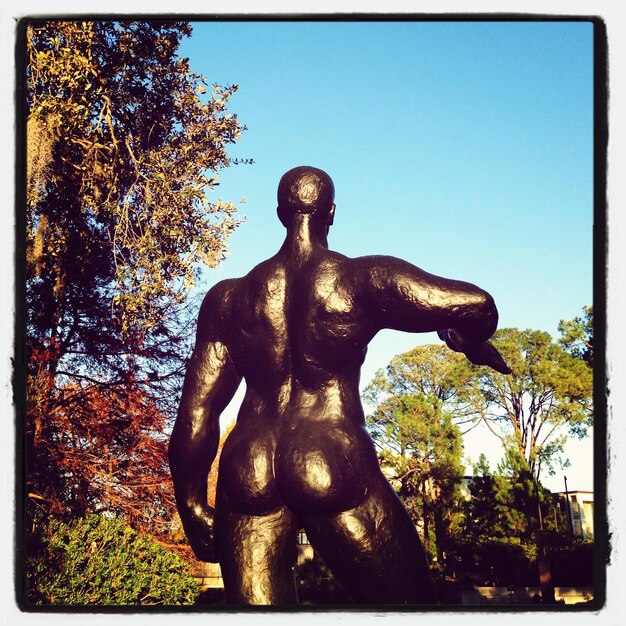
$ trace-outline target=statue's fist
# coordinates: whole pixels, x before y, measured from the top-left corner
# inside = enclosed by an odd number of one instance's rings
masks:
[[[488,341],[475,344],[464,339],[455,329],[437,330],[439,338],[443,340],[449,348],[455,351],[464,353],[467,358],[473,363],[477,365],[486,365],[499,372],[506,375],[511,374],[511,370],[495,346]]]
[[[218,562],[215,549],[214,534],[214,510],[207,504],[196,504],[188,508],[181,516],[185,533],[196,557],[200,560],[206,562]]]
[[[511,370],[495,346],[488,341],[484,341],[474,350],[466,354],[467,358],[473,363],[477,365],[486,365],[499,372],[506,375],[511,374]]]

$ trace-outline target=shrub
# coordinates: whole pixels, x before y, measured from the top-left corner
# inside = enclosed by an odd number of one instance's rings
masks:
[[[536,550],[534,545],[523,544],[513,539],[503,538],[497,539],[493,538],[476,542],[462,541],[458,542],[454,545],[450,555],[456,562],[455,571],[467,584],[478,585],[519,585],[523,586],[537,583],[538,575],[536,563]]]
[[[536,561],[536,546],[532,544],[524,544],[504,537],[503,539],[492,539],[482,542],[480,546],[480,556],[483,564],[492,567],[495,575],[494,583],[502,585],[530,585],[538,583],[538,573]]]
[[[146,534],[138,533],[119,520],[96,515],[90,515],[67,524],[52,518],[39,532],[40,540],[37,553],[30,556],[27,562],[28,578],[28,599],[31,604],[80,605],[169,605],[192,604],[199,594],[197,582],[189,575],[189,566],[180,556],[164,547]]]

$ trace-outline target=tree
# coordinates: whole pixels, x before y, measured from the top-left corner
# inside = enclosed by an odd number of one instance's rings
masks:
[[[470,498],[465,504],[464,511],[465,515],[463,532],[464,536],[475,542],[488,538],[501,537],[506,534],[506,514],[498,497],[499,489],[497,478],[490,469],[488,461],[485,455],[481,454],[477,462],[473,467],[473,477],[469,484]]]
[[[528,330],[502,329],[494,335],[493,342],[513,370],[507,377],[484,367],[470,369],[475,373],[469,384],[458,390],[460,398],[472,407],[476,420],[482,421],[502,443],[504,449],[521,469],[527,469],[535,482],[539,482],[543,468],[552,474],[556,463],[565,467],[568,461],[563,457],[563,448],[568,436],[584,437],[593,420],[592,403],[593,378],[591,369],[587,363],[570,355],[545,332]]]
[[[454,408],[454,423],[463,429],[476,426],[472,406],[463,402],[458,391],[471,381],[473,373],[467,365],[466,358],[461,353],[453,352],[442,344],[436,345],[431,344],[419,346],[393,358],[385,370],[379,370],[364,393],[364,400],[373,406],[378,405],[384,398],[392,396],[413,395],[424,397],[432,396],[449,408]]]
[[[428,555],[431,551],[431,530],[434,525],[435,551],[439,563],[443,562],[448,538],[457,508],[460,478],[463,474],[461,436],[459,428],[453,423],[451,414],[444,410],[444,401],[450,398],[454,392],[451,381],[455,378],[455,369],[461,359],[454,355],[448,360],[445,354],[446,346],[420,346],[405,354],[395,357],[385,371],[379,371],[364,393],[365,400],[376,409],[367,419],[368,427],[380,452],[382,465],[390,470],[392,483],[398,486],[397,490],[416,523],[422,523],[425,548]]]
[[[217,172],[231,163],[226,151],[245,129],[226,107],[237,86],[215,86],[208,96],[206,79],[191,72],[188,61],[176,54],[182,38],[191,35],[191,26],[184,22],[119,22],[103,21],[30,21],[26,26],[27,55],[25,105],[27,113],[26,266],[26,354],[27,380],[26,459],[28,500],[65,516],[106,509],[158,534],[154,520],[167,521],[174,511],[163,436],[174,413],[192,335],[193,302],[187,292],[203,266],[214,267],[224,257],[227,239],[239,222],[233,205],[206,196],[218,183]]]
[[[495,480],[497,490],[496,497],[504,516],[505,536],[513,536],[526,543],[531,542],[533,530],[541,527],[539,519],[539,508],[543,500],[541,486],[532,472],[526,460],[516,447],[511,446],[505,450],[504,455],[497,467],[497,473]]]
[[[50,470],[44,481],[37,475],[28,477],[28,495],[32,501],[32,507],[60,517],[82,517],[91,512],[104,513],[122,518],[134,528],[161,538],[167,538],[176,509],[166,457],[167,438],[164,434],[166,419],[149,396],[138,392],[126,394],[93,385],[87,388],[69,384],[60,390],[62,397],[72,399],[70,412],[61,406],[47,415],[45,431],[47,437],[40,441],[37,449],[47,460]],[[80,397],[81,403],[73,403],[73,396]]]
[[[593,307],[589,306],[584,306],[583,311],[584,317],[578,316],[569,321],[561,320],[558,329],[561,334],[559,342],[571,355],[577,358],[581,358],[591,366],[593,366]]]
[[[491,511],[499,521],[491,530],[528,539],[532,529],[538,526],[541,505],[545,509],[545,494],[539,482],[542,470],[553,471],[556,464],[567,465],[562,449],[569,435],[583,437],[592,423],[592,370],[586,362],[569,354],[545,332],[504,329],[496,333],[492,341],[512,368],[512,375],[505,376],[485,367],[477,367],[442,346],[421,346],[408,353],[394,358],[385,372],[379,372],[365,393],[365,399],[377,408],[368,422],[374,440],[383,450],[383,460],[394,467],[405,494],[423,494],[426,490],[410,483],[408,479],[414,475],[423,479],[432,470],[423,459],[434,458],[427,445],[432,444],[434,450],[444,450],[440,435],[459,425],[469,429],[483,423],[501,440],[504,457],[498,468],[498,476],[491,477],[486,468],[483,480],[477,486],[493,493],[483,493],[484,501],[470,504],[470,522],[477,520],[485,512],[471,511],[473,506],[489,507],[488,497],[496,498]],[[429,519],[431,502],[420,495],[419,505],[426,527]],[[479,527],[472,531],[479,534],[490,529]],[[441,431],[430,427],[438,423]],[[454,457],[440,456],[448,462]]]
[[[549,491],[537,484],[524,462],[516,453],[515,448],[509,448],[498,465],[495,472],[491,471],[486,456],[482,453],[473,468],[473,476],[468,486],[471,497],[466,502],[464,508],[463,537],[475,543],[496,539],[510,539],[515,538],[519,541],[528,542],[532,539],[532,531],[541,526],[545,529],[557,530],[555,504]],[[538,521],[538,499],[542,513],[542,522]]]

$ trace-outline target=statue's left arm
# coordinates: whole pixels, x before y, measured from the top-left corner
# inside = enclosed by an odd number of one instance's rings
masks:
[[[474,364],[487,365],[504,374],[510,373],[510,369],[494,346],[488,341],[497,328],[498,314],[493,298],[484,290],[470,283],[444,278],[428,273],[409,263],[394,257],[372,256],[352,260],[351,269],[359,284],[359,291],[364,294],[364,300],[378,326],[411,332],[426,332],[437,331],[438,335],[451,349],[464,353]]]
[[[202,561],[217,561],[213,539],[213,510],[207,502],[207,480],[210,469],[217,452],[219,441],[219,417],[237,390],[241,377],[231,359],[226,345],[220,339],[220,325],[225,323],[220,310],[223,303],[216,288],[207,294],[200,310],[195,348],[186,371],[181,400],[169,447],[169,462],[174,485],[177,505],[186,535],[195,554]]]

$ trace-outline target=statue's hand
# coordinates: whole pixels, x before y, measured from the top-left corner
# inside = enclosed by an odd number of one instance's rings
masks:
[[[185,512],[181,512],[181,517],[186,535],[196,557],[200,560],[206,562],[218,562],[216,554],[214,538],[214,509],[207,504],[197,504],[188,508]]]
[[[495,346],[488,341],[484,341],[474,350],[465,352],[466,357],[473,363],[477,365],[486,365],[499,372],[506,375],[511,374],[511,370]]]
[[[506,375],[511,374],[511,370],[495,346],[488,341],[484,341],[478,344],[473,344],[463,339],[457,332],[451,329],[437,331],[438,335],[446,344],[452,350],[464,353],[467,358],[473,363],[477,365],[486,365],[499,372]]]

